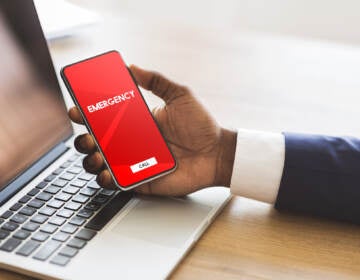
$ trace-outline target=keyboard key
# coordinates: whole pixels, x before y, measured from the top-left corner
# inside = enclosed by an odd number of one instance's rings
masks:
[[[87,220],[81,217],[75,216],[74,218],[73,216],[69,222],[71,224],[79,226],[83,225],[85,222]]]
[[[85,203],[89,200],[89,197],[79,194],[80,195],[77,195],[72,199],[74,202]]]
[[[32,234],[28,231],[24,230],[20,229],[21,230],[16,231],[14,235],[12,236],[15,238],[17,238],[23,240],[30,236]]]
[[[98,195],[96,196],[92,199],[92,202],[100,204],[102,204],[106,203],[109,199],[109,198],[105,196]]]
[[[44,244],[42,248],[33,256],[33,258],[39,260],[44,261],[50,257],[61,245],[63,243],[53,240],[49,240],[48,242]]]
[[[74,165],[74,166],[78,167],[83,168],[83,158],[84,156],[78,160]]]
[[[59,255],[55,256],[55,257],[51,259],[50,263],[55,264],[61,266],[65,266],[70,260],[70,258],[62,255]]]
[[[83,173],[77,177],[79,178],[77,179],[88,181],[92,180],[95,176],[95,175],[88,173]]]
[[[71,210],[65,209],[61,209],[63,210],[58,211],[56,215],[61,217],[68,218],[69,218],[75,213]]]
[[[48,216],[42,215],[43,214],[38,214],[31,218],[31,221],[34,222],[41,224],[42,224],[48,220]]]
[[[56,225],[48,224],[43,225],[40,229],[40,231],[51,234],[55,232],[58,228]]]
[[[18,212],[21,214],[29,216],[33,215],[36,211],[36,209],[26,206],[25,206]]]
[[[60,167],[64,169],[69,167],[71,164],[71,162],[67,161],[68,162],[64,162]]]
[[[10,232],[9,234],[9,231],[0,230],[0,238],[1,240],[7,238],[5,237],[9,236]]]
[[[51,184],[58,187],[62,187],[61,188],[65,186],[68,182],[68,181],[62,179],[58,179],[56,180]]]
[[[76,167],[74,166],[70,168],[66,171],[74,174],[78,174],[82,172],[83,170],[84,169],[80,167]]]
[[[40,194],[36,196],[36,198],[43,201],[47,201],[51,199],[52,197],[53,196],[49,193],[44,192],[40,193]]]
[[[48,187],[44,189],[44,193],[45,192],[52,194],[57,194],[61,189],[61,188],[51,185],[49,186]]]
[[[55,216],[53,217],[49,220],[50,225],[51,224],[55,224],[54,225],[60,226],[65,223],[66,219],[61,217]]]
[[[102,189],[99,194],[105,196],[112,196],[115,192],[115,190],[106,189]]]
[[[77,231],[78,227],[74,225],[68,223],[62,227],[61,230],[63,232],[67,233],[72,234]]]
[[[74,236],[80,239],[88,241],[92,239],[97,233],[97,232],[92,230],[86,229],[82,229]]]
[[[52,174],[48,176],[44,179],[44,181],[49,182],[53,181],[56,177],[56,175]]]
[[[67,244],[69,246],[77,249],[81,249],[85,246],[87,242],[83,240],[76,238],[74,238],[70,240]]]
[[[63,192],[68,193],[73,195],[77,193],[79,190],[77,187],[72,186],[68,186],[64,188],[63,191]]]
[[[1,218],[6,219],[10,217],[11,215],[12,217],[13,212],[9,210],[8,210],[2,214],[1,217]]]
[[[49,207],[45,207],[41,209],[40,208],[39,213],[47,216],[51,216],[57,211],[54,209]]]
[[[96,181],[92,181],[88,183],[87,186],[94,189],[101,189],[101,188],[97,183]]]
[[[67,193],[62,192],[58,194],[55,196],[55,199],[63,201],[67,201],[71,199],[72,195],[71,195]]]
[[[46,186],[47,186],[48,183],[45,181],[43,181],[39,183],[36,187],[36,188],[41,189],[42,189]]]
[[[58,168],[51,174],[57,175],[61,174],[63,171],[63,169],[62,168]]]
[[[42,242],[48,239],[50,235],[44,232],[38,231],[40,232],[37,232],[33,235],[31,239],[37,241]]]
[[[87,187],[85,188],[83,188],[80,192],[80,194],[88,196],[90,196],[90,197],[96,194],[97,190]]]
[[[29,222],[22,226],[22,229],[24,229],[32,232],[37,230],[40,226],[39,224],[31,222]]]
[[[75,154],[71,156],[68,160],[68,162],[72,162],[76,161],[79,157],[79,154]]]
[[[89,218],[95,213],[91,210],[85,209],[81,209],[77,214],[77,216],[79,216],[87,219],[88,218]]]
[[[6,251],[8,252],[12,252],[21,242],[21,240],[15,238],[12,238],[8,239],[5,243],[4,242],[0,248],[0,250]]]
[[[79,180],[77,179],[72,181],[71,180],[70,185],[75,186],[79,188],[81,188],[85,186],[87,182],[83,180]]]
[[[30,201],[27,205],[30,207],[36,208],[37,209],[41,208],[44,204],[44,202],[37,199],[34,199]]]
[[[66,172],[59,177],[64,180],[70,181],[74,179],[76,175],[71,173]]]
[[[70,234],[63,232],[58,232],[51,238],[58,241],[63,242],[67,241],[70,236]]]
[[[64,205],[64,201],[63,203],[62,201],[53,199],[53,200],[50,201],[47,205],[47,206],[58,209],[62,207]]]
[[[15,203],[10,209],[11,211],[15,211],[19,210],[22,206],[23,205],[19,203]]]
[[[20,248],[16,253],[16,254],[24,256],[28,256],[39,247],[41,243],[33,240],[29,240],[22,246]]]
[[[12,216],[10,220],[10,221],[20,224],[24,223],[26,221],[28,217],[24,215],[20,214],[16,214]]]
[[[94,211],[96,211],[102,206],[96,203],[90,202],[85,206],[85,210],[86,209]]]
[[[106,205],[87,223],[85,227],[95,230],[101,230],[125,205],[130,201],[133,196],[134,195],[130,192],[118,192],[110,202]]]
[[[62,248],[59,252],[60,255],[63,255],[69,257],[74,257],[78,252],[78,250],[74,248],[66,246]]]
[[[76,211],[79,209],[80,209],[81,205],[80,203],[70,201],[70,202],[67,203],[64,208],[71,210]]]
[[[34,188],[28,192],[27,195],[31,196],[35,196],[40,190],[38,188]]]
[[[0,223],[1,225],[4,221],[4,219],[0,218]]]
[[[18,202],[24,204],[28,202],[31,198],[31,196],[25,195],[25,196],[21,198]]]
[[[16,223],[12,222],[6,222],[1,228],[1,229],[9,231],[13,231],[19,227],[20,226]]]

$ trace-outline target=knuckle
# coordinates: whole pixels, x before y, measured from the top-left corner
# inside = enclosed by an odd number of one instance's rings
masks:
[[[77,150],[82,153],[84,153],[84,150],[82,146],[81,141],[82,136],[77,136],[74,141],[74,145],[76,149]]]
[[[103,187],[105,187],[106,183],[106,173],[105,173],[106,171],[104,170],[98,174],[96,178],[96,180],[99,185]]]
[[[91,135],[87,134],[84,136],[84,140],[83,142],[85,147],[86,145],[86,148],[91,148],[93,143],[92,140],[92,139]]]
[[[97,174],[96,181],[98,184],[99,185],[102,187],[103,187],[102,180],[100,174],[98,176]]]
[[[101,164],[99,165],[98,159],[97,159],[95,154],[88,154],[83,160],[83,167],[87,172],[95,174],[99,173],[101,169]]]
[[[90,152],[93,150],[94,150],[95,145],[91,135],[89,134],[84,134],[75,138],[74,143],[75,148],[80,152],[85,154]]]
[[[88,172],[92,171],[88,163],[88,159],[86,156],[83,160],[82,164],[84,169]]]
[[[81,153],[85,153],[84,152],[81,148],[76,142],[74,146],[77,151]]]

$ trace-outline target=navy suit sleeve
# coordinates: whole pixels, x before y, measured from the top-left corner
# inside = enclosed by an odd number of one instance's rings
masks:
[[[279,210],[290,210],[312,215],[320,216],[353,222],[360,224],[360,139],[348,137],[329,137],[325,136],[284,133],[285,137],[285,160],[283,173],[275,207]]]

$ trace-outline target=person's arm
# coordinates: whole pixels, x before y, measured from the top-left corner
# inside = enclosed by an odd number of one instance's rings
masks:
[[[237,139],[237,146],[231,183],[231,189],[233,193],[274,204],[278,210],[288,210],[313,215],[348,221],[360,224],[360,140],[348,137],[335,137],[290,133],[278,134],[240,130]]]
[[[153,114],[179,165],[175,172],[150,182],[134,189],[135,192],[169,196],[182,196],[204,188],[218,185],[230,187],[233,193],[274,204],[277,209],[284,209],[356,222],[360,222],[360,159],[360,140],[355,139],[293,134],[281,134],[241,130],[237,132],[221,127],[196,98],[188,88],[173,82],[157,72],[145,70],[134,66],[129,66],[139,85],[163,99],[164,105],[154,109]],[[102,186],[108,188],[117,188],[93,139],[88,133],[77,137],[74,144],[79,152],[87,154],[83,162],[85,170],[97,175],[97,182]],[[69,116],[76,123],[83,124],[83,120],[78,109],[74,107],[69,110]]]

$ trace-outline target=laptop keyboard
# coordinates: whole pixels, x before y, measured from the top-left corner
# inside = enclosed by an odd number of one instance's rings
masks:
[[[131,192],[123,192],[101,188],[95,181],[95,176],[85,172],[82,166],[83,155],[75,154],[23,197],[0,217],[0,251],[13,252],[18,255],[26,257],[31,257],[36,260],[62,266],[67,265],[77,254],[111,219],[133,196]]]

